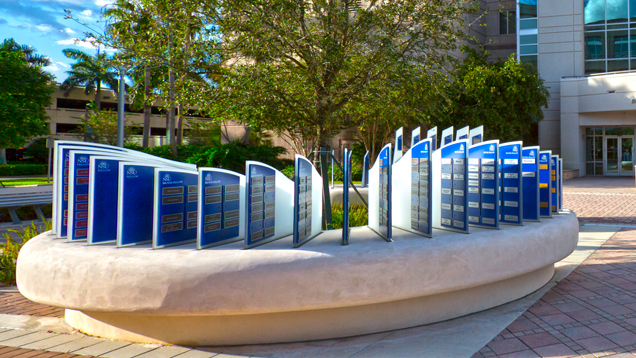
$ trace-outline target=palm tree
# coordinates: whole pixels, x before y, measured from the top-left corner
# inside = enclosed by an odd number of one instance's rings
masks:
[[[98,52],[96,56],[92,56],[82,51],[74,49],[64,49],[63,52],[66,57],[78,61],[71,65],[71,70],[67,71],[69,77],[61,84],[60,89],[64,90],[64,96],[68,96],[71,90],[78,86],[85,86],[85,94],[89,95],[94,92],[96,96],[94,100],[97,108],[101,108],[101,92],[102,84],[104,84],[113,90],[117,95],[118,83],[118,74],[111,64],[112,58],[105,53]]]
[[[38,66],[45,67],[50,65],[50,59],[43,55],[36,54],[36,50],[34,47],[26,45],[21,45],[12,38],[10,38],[5,40],[0,46],[0,51],[15,52],[23,52],[25,55],[28,63],[34,66]]]

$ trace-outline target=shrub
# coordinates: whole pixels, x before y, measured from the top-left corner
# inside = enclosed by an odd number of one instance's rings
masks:
[[[45,164],[17,164],[15,165],[9,164],[5,165],[0,165],[0,177],[13,176],[38,175],[46,175],[47,165]]]
[[[10,229],[7,230],[18,235],[19,241],[14,241],[9,233],[2,234],[6,239],[6,244],[0,243],[0,247],[2,251],[0,255],[0,281],[7,284],[16,285],[16,264],[19,252],[22,246],[31,239],[43,232],[50,230],[53,222],[49,220],[44,222],[44,227],[42,230],[34,223],[27,227],[23,227],[21,231]]]
[[[280,170],[284,168],[287,162],[277,157],[286,153],[286,149],[278,146],[260,145],[256,146],[252,145],[246,145],[238,141],[234,141],[227,144],[211,147],[205,151],[196,153],[188,158],[187,162],[194,164],[200,167],[213,167],[222,168],[235,171],[241,173],[245,173],[245,162],[249,160],[258,161],[269,165]]]
[[[355,181],[361,181],[362,179],[362,175],[363,169],[360,167],[353,167],[352,170],[352,180]],[[334,164],[334,181],[343,181],[343,174],[339,167],[338,166]],[[328,171],[328,176],[327,180],[331,182],[331,172],[332,168],[330,167]]]
[[[35,141],[29,145],[26,149],[24,153],[26,157],[29,157],[29,160],[39,163],[47,163],[48,159],[49,152],[49,148],[46,147],[46,138],[42,138]]]
[[[354,205],[349,207],[349,227],[355,227],[364,226],[368,225],[368,209],[364,206],[358,205]],[[342,204],[336,204],[332,206],[332,220],[334,229],[342,229],[343,213],[343,208]]]
[[[295,169],[296,168],[292,165],[284,168],[281,172],[287,177],[292,180],[294,179]]]

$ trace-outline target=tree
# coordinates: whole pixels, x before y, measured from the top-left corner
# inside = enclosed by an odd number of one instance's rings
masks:
[[[373,83],[389,74],[400,73],[414,65],[420,68],[419,74],[441,72],[453,59],[450,54],[465,37],[466,14],[477,10],[475,1],[445,0],[396,0],[363,2],[352,0],[267,0],[256,2],[245,0],[226,0],[221,3],[207,2],[206,16],[215,17],[223,37],[223,53],[228,75],[221,77],[219,95],[224,95],[231,108],[239,108],[256,103],[266,106],[267,117],[260,118],[266,128],[284,127],[289,129],[311,128],[320,146],[327,145],[332,135],[347,126],[343,121],[345,108],[353,102],[359,103],[374,95],[370,89]],[[244,121],[239,109],[237,119]],[[394,86],[398,86],[400,77],[396,77]]]
[[[63,90],[66,97],[72,89],[78,86],[84,86],[85,94],[89,95],[94,92],[94,101],[97,108],[101,108],[101,94],[102,84],[104,84],[113,90],[117,95],[119,82],[117,73],[112,66],[112,58],[103,52],[98,52],[94,57],[80,50],[72,49],[64,49],[63,52],[66,57],[78,61],[71,65],[71,70],[67,71],[68,77],[59,88]]]
[[[419,103],[426,103],[426,107],[420,108],[424,118],[431,124],[443,127],[452,125],[456,127],[484,125],[486,137],[499,139],[503,141],[518,140],[530,132],[533,126],[543,119],[543,108],[548,106],[549,92],[533,66],[519,62],[513,54],[505,61],[500,59],[492,64],[486,60],[488,53],[466,48],[467,56],[458,68],[450,73],[451,80],[447,81],[442,91],[434,91],[430,87],[426,90],[428,99]]]
[[[24,53],[19,51],[15,52],[9,52],[5,50],[0,50],[0,142],[3,147],[0,151],[3,164],[7,164],[4,148],[18,148],[22,146],[32,137],[48,134],[48,129],[45,122],[49,118],[45,109],[51,102],[51,96],[55,89],[51,82],[52,76],[42,71],[40,67],[30,65]]]
[[[47,67],[46,66],[50,65],[50,60],[48,57],[36,53],[36,49],[34,47],[26,45],[22,45],[16,42],[13,38],[9,38],[4,40],[4,42],[0,46],[0,51],[4,50],[8,52],[21,52],[25,54],[27,62],[33,66]]]
[[[118,139],[118,121],[117,112],[110,110],[98,110],[94,102],[89,109],[87,119],[82,119],[79,127],[78,132],[84,135],[86,141],[111,145],[116,146]],[[126,120],[125,121],[124,141],[127,142],[136,127],[132,121]]]

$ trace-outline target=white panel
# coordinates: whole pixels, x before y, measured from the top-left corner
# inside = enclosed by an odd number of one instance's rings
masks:
[[[469,125],[458,130],[457,131],[456,136],[457,140],[464,139],[468,139],[468,137],[470,132]],[[466,138],[461,138],[464,137]]]
[[[410,146],[411,148],[416,144],[415,139],[417,137],[421,137],[419,138],[420,140],[422,139],[420,133],[421,133],[421,129],[418,125],[412,132],[411,137],[411,144]]]
[[[379,233],[379,164],[379,160],[376,161],[369,171],[368,198],[368,223],[369,227]]]
[[[412,152],[410,148],[403,157],[403,159],[397,163],[393,164],[392,171],[392,225],[401,229],[410,231],[411,223],[411,213],[410,209],[411,197],[411,164]]]
[[[312,205],[314,206],[312,209],[312,224],[311,237],[315,236],[322,232],[322,218],[323,206],[322,200],[323,180],[321,176],[315,168],[314,166],[312,169]]]
[[[440,148],[454,141],[454,127],[452,126],[448,128],[447,128],[442,131],[440,146]],[[448,136],[449,137],[451,138],[449,140]]]
[[[277,169],[275,173],[276,179],[275,204],[276,209],[275,218],[275,237],[279,238],[293,234],[293,220],[289,220],[293,217],[294,195],[294,182],[288,178]]]
[[[484,142],[483,125],[478,127],[470,130],[469,137],[469,146],[472,145],[482,142]],[[474,142],[474,137],[479,137],[478,142]]]
[[[431,169],[433,174],[432,179],[431,188],[432,202],[430,214],[432,218],[432,223],[433,227],[441,227],[441,173],[441,154],[441,150],[438,150],[432,153],[432,158]]]
[[[395,151],[393,157],[393,163],[397,163],[403,155],[403,131],[403,127],[401,127],[396,131],[395,144]],[[401,140],[402,141],[401,145],[397,145],[399,140]]]

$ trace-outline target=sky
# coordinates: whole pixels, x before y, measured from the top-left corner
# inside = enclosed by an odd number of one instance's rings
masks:
[[[84,26],[70,19],[65,19],[65,9],[71,10],[73,16],[97,29],[104,25],[99,23],[101,11],[115,0],[0,0],[0,42],[7,38],[13,38],[20,44],[24,44],[34,47],[37,53],[49,57],[52,64],[44,69],[56,76],[56,81],[62,83],[67,77],[66,73],[70,68],[70,64],[74,62],[63,55],[62,50],[68,48],[77,48],[92,55],[97,53],[96,47],[89,43],[78,40],[84,37],[84,33],[90,30]]]

